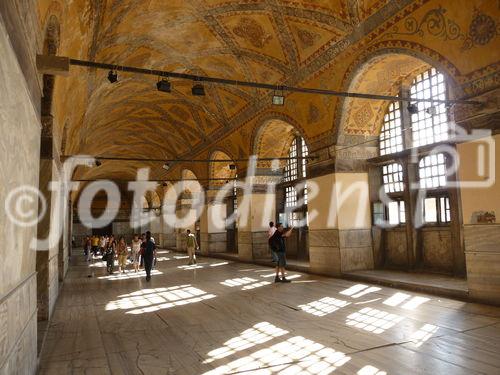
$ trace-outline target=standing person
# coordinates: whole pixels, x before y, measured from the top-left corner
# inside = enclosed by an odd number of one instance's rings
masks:
[[[99,250],[102,255],[104,255],[106,244],[106,239],[104,235],[103,234],[100,238],[99,246]]]
[[[270,221],[272,222],[269,222],[268,239],[269,246],[272,258],[272,262],[277,264],[278,260],[277,254],[276,253],[273,249],[270,243],[270,240],[276,231],[277,230],[275,224],[274,226],[274,222]]]
[[[138,272],[139,268],[141,253],[141,245],[142,241],[141,240],[137,234],[135,234],[133,239],[132,242],[132,254],[133,264],[135,272]]]
[[[86,258],[87,261],[90,262],[92,256],[91,253],[91,240],[89,236],[86,236],[84,242],[84,254]]]
[[[144,265],[144,247],[146,243],[146,235],[147,234],[143,233],[141,235],[141,252],[140,263],[140,267],[141,269]]]
[[[105,253],[107,265],[107,270],[109,274],[113,273],[114,266],[115,250],[116,244],[113,235],[111,235],[108,242],[107,247],[106,253]]]
[[[188,228],[187,233],[187,243],[186,241],[187,248],[187,252],[189,257],[189,261],[188,265],[196,264],[196,260],[195,249],[199,249],[199,247],[195,236]]]
[[[151,270],[153,265],[153,261],[156,255],[156,246],[154,242],[152,241],[151,236],[151,232],[147,230],[146,235],[146,240],[143,247],[144,253],[143,257],[144,259],[144,263],[146,274],[146,281],[149,282],[151,278]]]
[[[289,230],[285,231],[281,222],[276,224],[277,229],[271,238],[270,237],[269,243],[274,251],[276,252],[277,258],[276,274],[275,279],[275,283],[280,282],[289,283],[291,280],[286,279],[285,275],[286,259],[286,252],[285,239],[291,235],[293,229],[293,225]],[[281,273],[281,278],[280,280],[279,273]]]
[[[97,256],[98,249],[99,243],[99,237],[97,235],[93,235],[91,241],[92,239],[92,251],[94,256]]]
[[[122,235],[119,239],[117,247],[118,269],[119,267],[118,272],[125,273],[128,255],[127,245],[123,236]]]

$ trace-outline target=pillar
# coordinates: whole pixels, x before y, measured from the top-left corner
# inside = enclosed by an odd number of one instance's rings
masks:
[[[192,233],[196,233],[196,228],[197,210],[193,206],[194,199],[193,198],[193,194],[202,194],[200,193],[193,193],[185,191],[181,193],[177,201],[176,208],[176,215],[179,220],[176,222],[175,231],[175,238],[176,242],[175,247],[177,251],[186,252],[186,233],[187,229],[190,229]],[[184,224],[183,222],[189,222],[189,225]]]
[[[200,218],[200,239],[201,237],[200,249],[202,254],[207,255],[211,253],[215,253],[226,252],[227,248],[226,221],[226,203],[223,201],[219,203],[216,199],[217,193],[220,191],[218,187],[209,187],[206,192],[205,206]]]
[[[488,137],[476,142],[466,142],[457,146],[460,160],[459,170],[462,213],[464,232],[465,252],[468,288],[470,297],[483,302],[500,305],[500,196],[500,184],[498,180],[500,173],[500,135],[496,135],[491,138],[494,143],[487,144]],[[480,175],[478,171],[478,161],[481,157],[485,162],[484,174]],[[486,181],[491,178],[491,184],[487,186],[476,185],[476,182]],[[489,154],[489,147],[495,147],[490,159]]]
[[[371,214],[369,194],[369,180],[367,171],[358,161],[365,157],[365,152],[351,149],[349,154],[337,152],[337,158],[333,159],[330,154],[335,154],[335,148],[326,151],[326,155],[318,155],[319,160],[308,167],[308,183],[310,194],[308,205],[309,221],[309,246],[310,270],[314,273],[338,276],[345,272],[366,269],[372,269],[374,265],[371,229]]]
[[[265,171],[259,170],[259,175],[246,179],[253,187],[246,191],[243,189],[238,189],[238,253],[239,259],[246,261],[257,260],[261,259],[270,260],[271,256],[268,244],[268,225],[270,221],[275,221],[276,213],[276,199],[274,187],[278,179],[275,173],[264,174]]]

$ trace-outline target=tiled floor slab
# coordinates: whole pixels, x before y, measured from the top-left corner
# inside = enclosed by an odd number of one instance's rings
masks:
[[[197,266],[186,266],[185,256],[164,251],[151,283],[145,283],[144,274],[129,271],[124,275],[107,276],[102,262],[95,262],[89,266],[80,259],[74,259],[58,301],[43,350],[40,366],[40,374],[313,374],[423,374],[497,374],[500,363],[497,349],[500,343],[500,308],[464,302],[362,283],[290,272],[291,284],[273,284],[273,271],[268,268],[218,259],[200,258]]]

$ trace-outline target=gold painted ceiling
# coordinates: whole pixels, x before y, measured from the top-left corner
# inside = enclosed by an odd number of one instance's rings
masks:
[[[38,6],[41,30],[45,30],[49,17],[56,16],[60,26],[57,54],[87,60],[243,80],[340,90],[352,86],[347,80],[355,64],[377,50],[407,50],[411,56],[425,56],[436,61],[460,86],[498,71],[498,36],[489,36],[480,43],[471,32],[476,11],[498,19],[499,12],[495,2],[461,0],[445,2],[445,12],[439,12],[443,2],[431,0],[310,0],[306,1],[282,0],[132,0],[68,1],[40,0]],[[305,137],[307,143],[331,139],[342,104],[337,98],[295,94],[287,95],[284,108],[271,107],[269,92],[239,87],[206,85],[206,97],[192,97],[191,82],[173,80],[172,94],[158,92],[155,87],[156,77],[118,73],[119,81],[114,84],[108,83],[106,71],[72,67],[69,78],[57,77],[52,110],[56,123],[54,138],[64,140],[64,154],[83,154],[148,158],[182,158],[207,157],[218,148],[225,150],[232,159],[243,158],[252,153],[258,128],[269,120],[286,121]],[[153,163],[105,162],[100,168],[81,168],[76,177],[91,178],[134,178],[137,166],[155,165],[153,178],[166,178],[166,172]],[[201,178],[209,176],[209,167],[175,165],[169,175],[179,179],[183,167],[191,168]],[[352,124],[356,134],[370,133],[377,127],[368,115],[366,125]],[[427,25],[433,17],[442,17],[445,31],[436,32]],[[391,90],[391,85],[379,90],[376,84],[363,82],[357,88],[379,93]],[[468,37],[473,42],[471,47],[458,54]],[[393,64],[404,64],[415,58],[394,59]],[[407,69],[400,69],[404,74],[420,64],[416,63]],[[455,37],[455,24],[463,37]],[[478,56],[471,62],[470,56]]]

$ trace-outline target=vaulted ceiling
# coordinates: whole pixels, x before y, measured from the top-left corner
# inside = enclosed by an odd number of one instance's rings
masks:
[[[54,0],[39,0],[40,24],[45,25],[49,14],[56,14],[60,23],[60,39],[57,54],[71,57],[108,63],[268,83],[333,88],[325,82],[324,67],[331,64],[339,52],[351,48],[348,56],[355,55],[362,46],[355,44],[403,9],[417,2],[406,0],[396,2],[384,0],[108,0],[59,2]],[[65,140],[64,148],[65,154],[82,154],[152,158],[168,158],[193,157],[205,151],[207,156],[219,141],[246,123],[256,114],[271,106],[269,92],[241,87],[206,85],[207,97],[195,97],[191,95],[192,82],[174,80],[172,94],[158,92],[155,87],[156,77],[118,72],[118,82],[113,84],[107,81],[105,71],[73,67],[70,78],[57,78],[53,110],[57,123],[58,138]],[[323,124],[315,125],[319,132],[332,127],[333,117],[331,107],[324,116],[329,103],[316,99],[305,101],[292,97],[286,111],[305,114],[301,118],[311,118]],[[110,162],[98,168],[80,170],[79,175],[87,178],[108,177],[133,177],[135,168],[145,163]],[[165,177],[165,172],[157,167],[156,178]],[[337,85],[341,83],[341,76],[335,76]],[[243,137],[251,144],[246,130]]]

